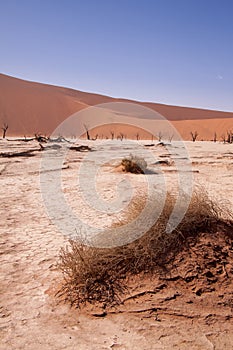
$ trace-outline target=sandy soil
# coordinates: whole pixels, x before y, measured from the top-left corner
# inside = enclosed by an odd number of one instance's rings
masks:
[[[1,203],[0,242],[1,246],[0,257],[1,296],[0,301],[0,350],[18,349],[30,350],[69,349],[220,349],[233,349],[233,324],[232,319],[233,303],[232,284],[233,268],[233,247],[218,233],[210,239],[204,233],[193,249],[192,253],[184,251],[177,257],[171,273],[158,276],[151,280],[134,281],[132,292],[118,308],[109,310],[105,317],[100,310],[92,307],[81,310],[71,309],[69,305],[60,302],[54,295],[61,281],[61,273],[55,268],[60,248],[65,246],[68,238],[59,231],[48,216],[44,206],[40,190],[40,163],[42,153],[36,143],[13,142],[1,141],[1,152],[14,152],[27,149],[35,149],[35,155],[30,157],[0,158]],[[233,200],[232,176],[233,172],[233,145],[205,142],[186,143],[193,165],[193,173],[196,184],[203,184],[212,197],[229,199],[228,205],[232,210]],[[62,172],[65,196],[76,213],[96,223],[109,226],[114,218],[104,215],[98,217],[87,207],[80,208],[80,193],[73,190],[78,188],[76,182],[79,167],[87,153],[69,152]],[[102,166],[102,176],[97,183],[105,200],[113,200],[115,189],[112,185],[112,180],[122,179],[123,174],[114,171],[117,159]],[[163,173],[170,187],[177,182],[176,171],[171,163],[162,167]],[[127,175],[135,191],[143,189],[141,175]],[[170,160],[166,149],[155,146],[149,148],[156,157]],[[89,142],[96,149],[97,159],[101,151],[101,143]],[[120,142],[115,142],[111,151],[119,153]],[[130,153],[132,148],[123,151]],[[209,250],[209,255],[203,258]],[[152,169],[154,164],[149,164]]]
[[[59,124],[72,114],[91,106],[107,103],[121,102],[128,103],[133,103],[139,106],[147,107],[159,113],[166,118],[171,121],[185,140],[190,140],[190,131],[198,131],[198,140],[212,140],[216,131],[219,141],[224,133],[232,129],[233,113],[217,111],[166,105],[155,103],[132,101],[121,98],[116,98],[60,87],[38,83],[26,81],[2,74],[0,74],[0,97],[1,109],[0,120],[1,126],[7,122],[9,126],[8,135],[15,136],[32,135],[39,133],[50,135]],[[115,134],[124,131],[128,138],[136,138],[136,134],[135,129],[124,126],[120,128],[113,126],[99,129],[97,134],[111,137],[110,131],[115,129]],[[140,138],[145,137],[143,132],[140,132]],[[95,137],[96,131],[91,136]],[[131,111],[133,116],[135,111]]]

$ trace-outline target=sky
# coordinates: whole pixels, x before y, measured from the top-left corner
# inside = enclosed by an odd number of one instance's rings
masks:
[[[28,80],[35,81],[118,97],[169,104],[233,111],[233,0],[82,0],[0,0],[0,72],[6,74]]]

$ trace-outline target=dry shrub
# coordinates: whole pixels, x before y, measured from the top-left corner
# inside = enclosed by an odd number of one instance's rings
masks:
[[[126,245],[113,248],[98,248],[87,245],[79,241],[70,241],[69,246],[61,250],[60,257],[59,266],[63,273],[64,277],[64,284],[58,294],[73,305],[79,308],[82,304],[89,303],[101,303],[106,305],[118,303],[122,294],[127,288],[127,280],[134,275],[142,273],[148,273],[152,274],[162,268],[175,257],[175,256],[187,243],[187,237],[192,238],[192,241],[196,239],[201,232],[216,232],[221,226],[221,230],[232,233],[233,225],[232,219],[228,220],[224,219],[225,212],[216,203],[209,199],[206,193],[202,190],[194,193],[189,207],[182,221],[172,233],[166,233],[166,226],[174,205],[174,198],[168,194],[164,209],[156,223],[141,237],[133,242]],[[134,213],[129,213],[129,218],[134,217]]]
[[[121,164],[123,168],[123,171],[128,172],[130,172],[136,174],[144,174],[146,170],[147,166],[147,164],[145,160],[144,159],[137,156],[130,155],[129,157],[122,159]]]

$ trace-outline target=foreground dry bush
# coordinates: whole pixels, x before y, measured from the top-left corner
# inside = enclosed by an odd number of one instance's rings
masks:
[[[158,220],[150,230],[140,238],[129,244],[114,248],[100,248],[92,247],[78,241],[71,241],[68,247],[62,249],[60,255],[59,267],[62,271],[64,276],[64,282],[62,287],[58,293],[58,295],[77,307],[87,303],[100,303],[107,305],[118,303],[121,296],[127,288],[127,280],[134,275],[141,274],[152,274],[160,270],[166,266],[187,243],[187,238],[192,237],[192,241],[198,238],[200,233],[207,232],[210,234],[220,230],[226,234],[233,235],[233,224],[232,217],[225,219],[231,214],[224,211],[219,205],[208,198],[207,194],[204,191],[194,192],[188,211],[182,221],[176,229],[171,233],[166,233],[166,226],[174,205],[174,198],[168,194],[164,209]],[[134,217],[134,213],[130,212],[128,218]]]

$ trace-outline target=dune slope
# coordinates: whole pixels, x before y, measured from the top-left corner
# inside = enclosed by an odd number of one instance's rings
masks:
[[[190,139],[190,131],[197,130],[199,139],[212,139],[216,131],[219,140],[222,135],[233,128],[233,113],[192,108],[173,106],[155,103],[132,101],[125,99],[119,99],[92,93],[83,92],[71,89],[27,81],[1,74],[0,75],[0,122],[2,126],[5,123],[9,124],[8,135],[15,136],[13,135],[28,136],[37,133],[49,134],[64,120],[72,114],[90,106],[96,105],[109,102],[126,102],[135,103],[152,109],[170,120],[180,133],[185,140]],[[128,126],[127,131],[127,137],[135,138],[135,130],[131,130]],[[97,130],[98,134],[110,137],[109,130]],[[123,125],[122,129],[124,133]]]

